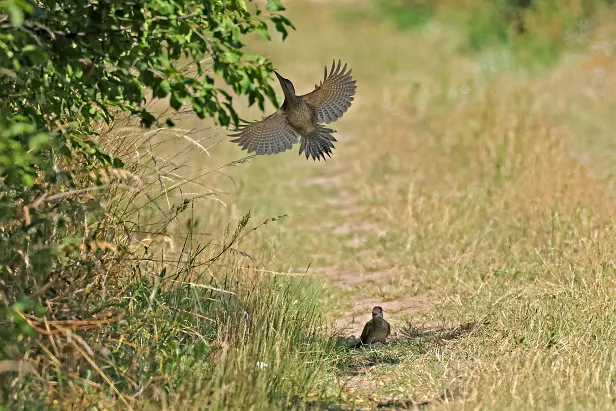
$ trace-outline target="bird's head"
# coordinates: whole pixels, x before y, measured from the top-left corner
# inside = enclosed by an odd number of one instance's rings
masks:
[[[378,306],[375,306],[372,310],[372,317],[379,317],[383,318],[383,311],[382,307]]]
[[[286,96],[287,92],[288,91],[291,95],[295,96],[295,91],[293,83],[289,80],[281,76],[278,72],[274,71],[274,72],[277,77]]]

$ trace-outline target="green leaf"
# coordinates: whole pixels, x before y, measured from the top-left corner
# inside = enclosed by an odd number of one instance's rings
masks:
[[[155,79],[154,75],[150,69],[146,67],[142,72],[141,70],[139,78],[144,85],[149,86],[153,85]]]
[[[171,86],[169,82],[170,81],[164,80],[159,83],[159,84],[156,89],[155,93],[156,97],[161,98],[162,98],[166,97],[169,93],[171,89]]]
[[[124,166],[124,162],[119,159],[118,157],[114,157],[112,160],[112,166],[116,168],[121,168]]]
[[[280,16],[273,16],[269,19],[275,24],[276,30],[282,34],[283,40],[285,40],[288,35],[288,32],[286,26],[288,26],[292,28],[294,28],[294,26],[290,25],[287,19],[284,18]]]
[[[11,24],[16,27],[21,27],[22,24],[24,20],[24,13],[22,9],[12,2],[10,2],[8,6],[9,15]]]
[[[294,30],[296,29],[292,22],[289,19],[282,15],[277,15],[279,16],[275,16],[279,19],[287,26],[293,29]]]
[[[177,111],[179,111],[181,108],[183,104],[180,97],[178,95],[174,90],[171,94],[170,101],[170,106],[176,110]]]
[[[238,63],[239,61],[239,53],[235,51],[227,51],[223,53],[224,57],[224,60],[229,63]]]
[[[50,139],[48,134],[42,133],[40,133],[30,138],[29,142],[28,142],[30,150],[37,152],[41,150],[41,148],[48,146],[49,144]]]
[[[281,0],[268,0],[267,3],[266,10],[272,12],[282,11],[285,10],[284,6],[282,5]]]
[[[149,128],[155,121],[156,120],[154,116],[146,110],[142,109],[140,113],[141,121],[141,123],[144,127]]]
[[[267,29],[255,29],[255,32],[261,37],[266,40],[271,40],[271,37],[268,32]]]

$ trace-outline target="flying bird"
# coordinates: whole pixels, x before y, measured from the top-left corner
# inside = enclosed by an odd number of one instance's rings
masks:
[[[235,138],[231,141],[240,145],[243,150],[260,155],[267,155],[280,153],[292,148],[293,144],[300,143],[299,154],[305,153],[306,159],[312,157],[315,161],[322,158],[326,160],[325,155],[331,158],[333,143],[338,141],[331,135],[336,131],[323,125],[334,122],[343,116],[352,104],[356,90],[356,81],[352,78],[350,68],[347,72],[347,64],[341,67],[341,60],[336,64],[335,59],[330,70],[326,65],[324,77],[320,85],[315,85],[315,90],[307,94],[300,96],[296,95],[293,83],[275,71],[284,94],[285,100],[279,110],[262,120],[253,122],[246,122],[238,127],[238,133],[230,135]]]

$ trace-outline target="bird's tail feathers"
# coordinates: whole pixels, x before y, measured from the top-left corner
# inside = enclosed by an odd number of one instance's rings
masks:
[[[300,139],[300,148],[299,152],[300,156],[304,152],[307,159],[312,157],[314,161],[322,159],[326,160],[325,155],[331,158],[332,150],[335,147],[333,143],[338,141],[330,134],[337,132],[336,131],[321,125],[317,125],[317,130],[313,133],[307,136],[302,136]]]

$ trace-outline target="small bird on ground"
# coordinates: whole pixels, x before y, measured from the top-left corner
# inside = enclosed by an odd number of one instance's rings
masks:
[[[379,306],[375,306],[372,310],[372,319],[366,323],[360,338],[360,340],[355,346],[356,349],[363,345],[381,342],[385,342],[390,333],[390,325],[383,317],[383,309]]]
[[[237,138],[232,140],[250,153],[254,152],[258,155],[276,154],[292,148],[293,144],[297,143],[299,137],[300,147],[299,154],[305,153],[307,159],[311,156],[315,161],[322,158],[326,160],[325,155],[331,158],[333,143],[337,141],[331,134],[336,131],[321,125],[336,121],[350,108],[356,91],[356,82],[351,76],[351,70],[347,70],[347,63],[342,68],[340,59],[336,65],[335,59],[329,73],[326,66],[324,78],[320,85],[315,85],[315,90],[310,93],[300,96],[296,95],[293,83],[275,71],[285,97],[284,103],[278,111],[262,120],[253,122],[247,122],[239,126],[238,133],[230,135]]]

